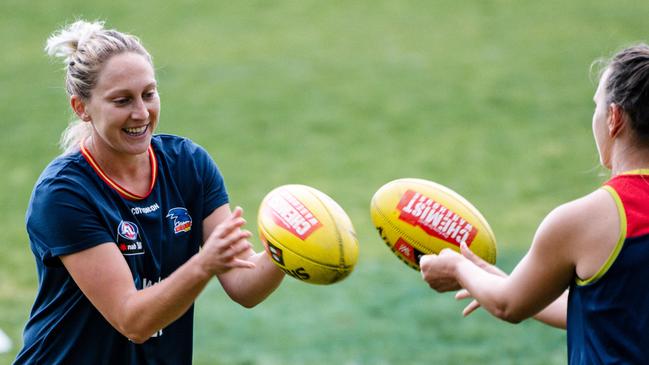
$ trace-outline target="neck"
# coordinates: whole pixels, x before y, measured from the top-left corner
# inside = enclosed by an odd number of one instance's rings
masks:
[[[612,174],[614,176],[627,171],[642,169],[649,169],[649,148],[644,148],[638,147],[628,144],[617,144],[613,149],[611,168]]]
[[[140,180],[148,181],[146,178],[150,176],[150,164],[148,150],[139,154],[133,154],[121,153],[104,144],[98,140],[95,136],[92,136],[85,141],[86,147],[104,173],[114,180],[128,184],[127,181]]]

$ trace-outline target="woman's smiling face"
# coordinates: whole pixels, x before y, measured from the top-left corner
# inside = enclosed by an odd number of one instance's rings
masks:
[[[146,58],[136,53],[123,53],[111,57],[105,64],[99,75],[97,83],[85,105],[85,120],[90,122],[93,126],[92,137],[94,149],[101,149],[112,154],[121,154],[135,155],[145,153],[149,147],[152,135],[157,125],[160,109],[160,100],[157,92],[155,74],[152,66]]]

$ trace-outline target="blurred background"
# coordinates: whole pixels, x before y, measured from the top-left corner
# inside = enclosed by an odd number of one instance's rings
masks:
[[[58,154],[57,140],[71,117],[63,84],[63,65],[43,53],[44,42],[52,32],[78,18],[106,20],[106,26],[138,35],[154,57],[162,103],[160,131],[190,137],[208,150],[224,173],[233,204],[244,207],[250,230],[256,232],[256,210],[263,196],[279,184],[300,183],[316,187],[336,200],[353,219],[360,242],[360,261],[349,279],[331,286],[311,286],[288,277],[271,298],[252,310],[243,309],[229,300],[215,280],[196,303],[194,364],[562,364],[566,362],[566,333],[530,320],[517,325],[500,322],[481,310],[465,319],[460,314],[465,303],[456,302],[451,295],[432,292],[416,272],[396,259],[375,232],[369,217],[369,199],[382,184],[399,177],[422,177],[449,186],[472,202],[490,222],[498,240],[498,265],[509,272],[526,252],[538,224],[553,207],[592,191],[608,177],[599,166],[590,126],[597,75],[590,63],[627,45],[647,39],[648,1],[619,0],[614,2],[482,0],[234,1],[33,1],[3,0],[0,4],[0,43],[2,47],[0,74],[0,172],[0,204],[5,213],[0,225],[0,326],[14,345],[0,356],[0,365],[11,362],[22,343],[21,334],[37,290],[36,271],[24,226],[24,216],[31,189],[42,169]]]

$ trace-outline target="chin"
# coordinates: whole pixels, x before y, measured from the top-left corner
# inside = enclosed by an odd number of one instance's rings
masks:
[[[147,138],[147,139],[140,141],[136,143],[129,143],[125,144],[123,150],[128,153],[136,155],[146,153],[149,147],[151,142],[151,138]]]

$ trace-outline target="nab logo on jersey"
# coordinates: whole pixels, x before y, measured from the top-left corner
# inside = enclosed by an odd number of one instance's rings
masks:
[[[131,222],[127,221],[121,221],[118,226],[117,231],[117,237],[116,242],[119,248],[123,255],[127,256],[132,255],[137,255],[144,254],[144,247],[139,235],[139,231],[137,225]]]
[[[192,226],[192,219],[188,212],[186,208],[177,207],[169,210],[168,215],[167,213],[166,218],[169,218],[173,226],[173,232],[177,235],[190,231]]]

